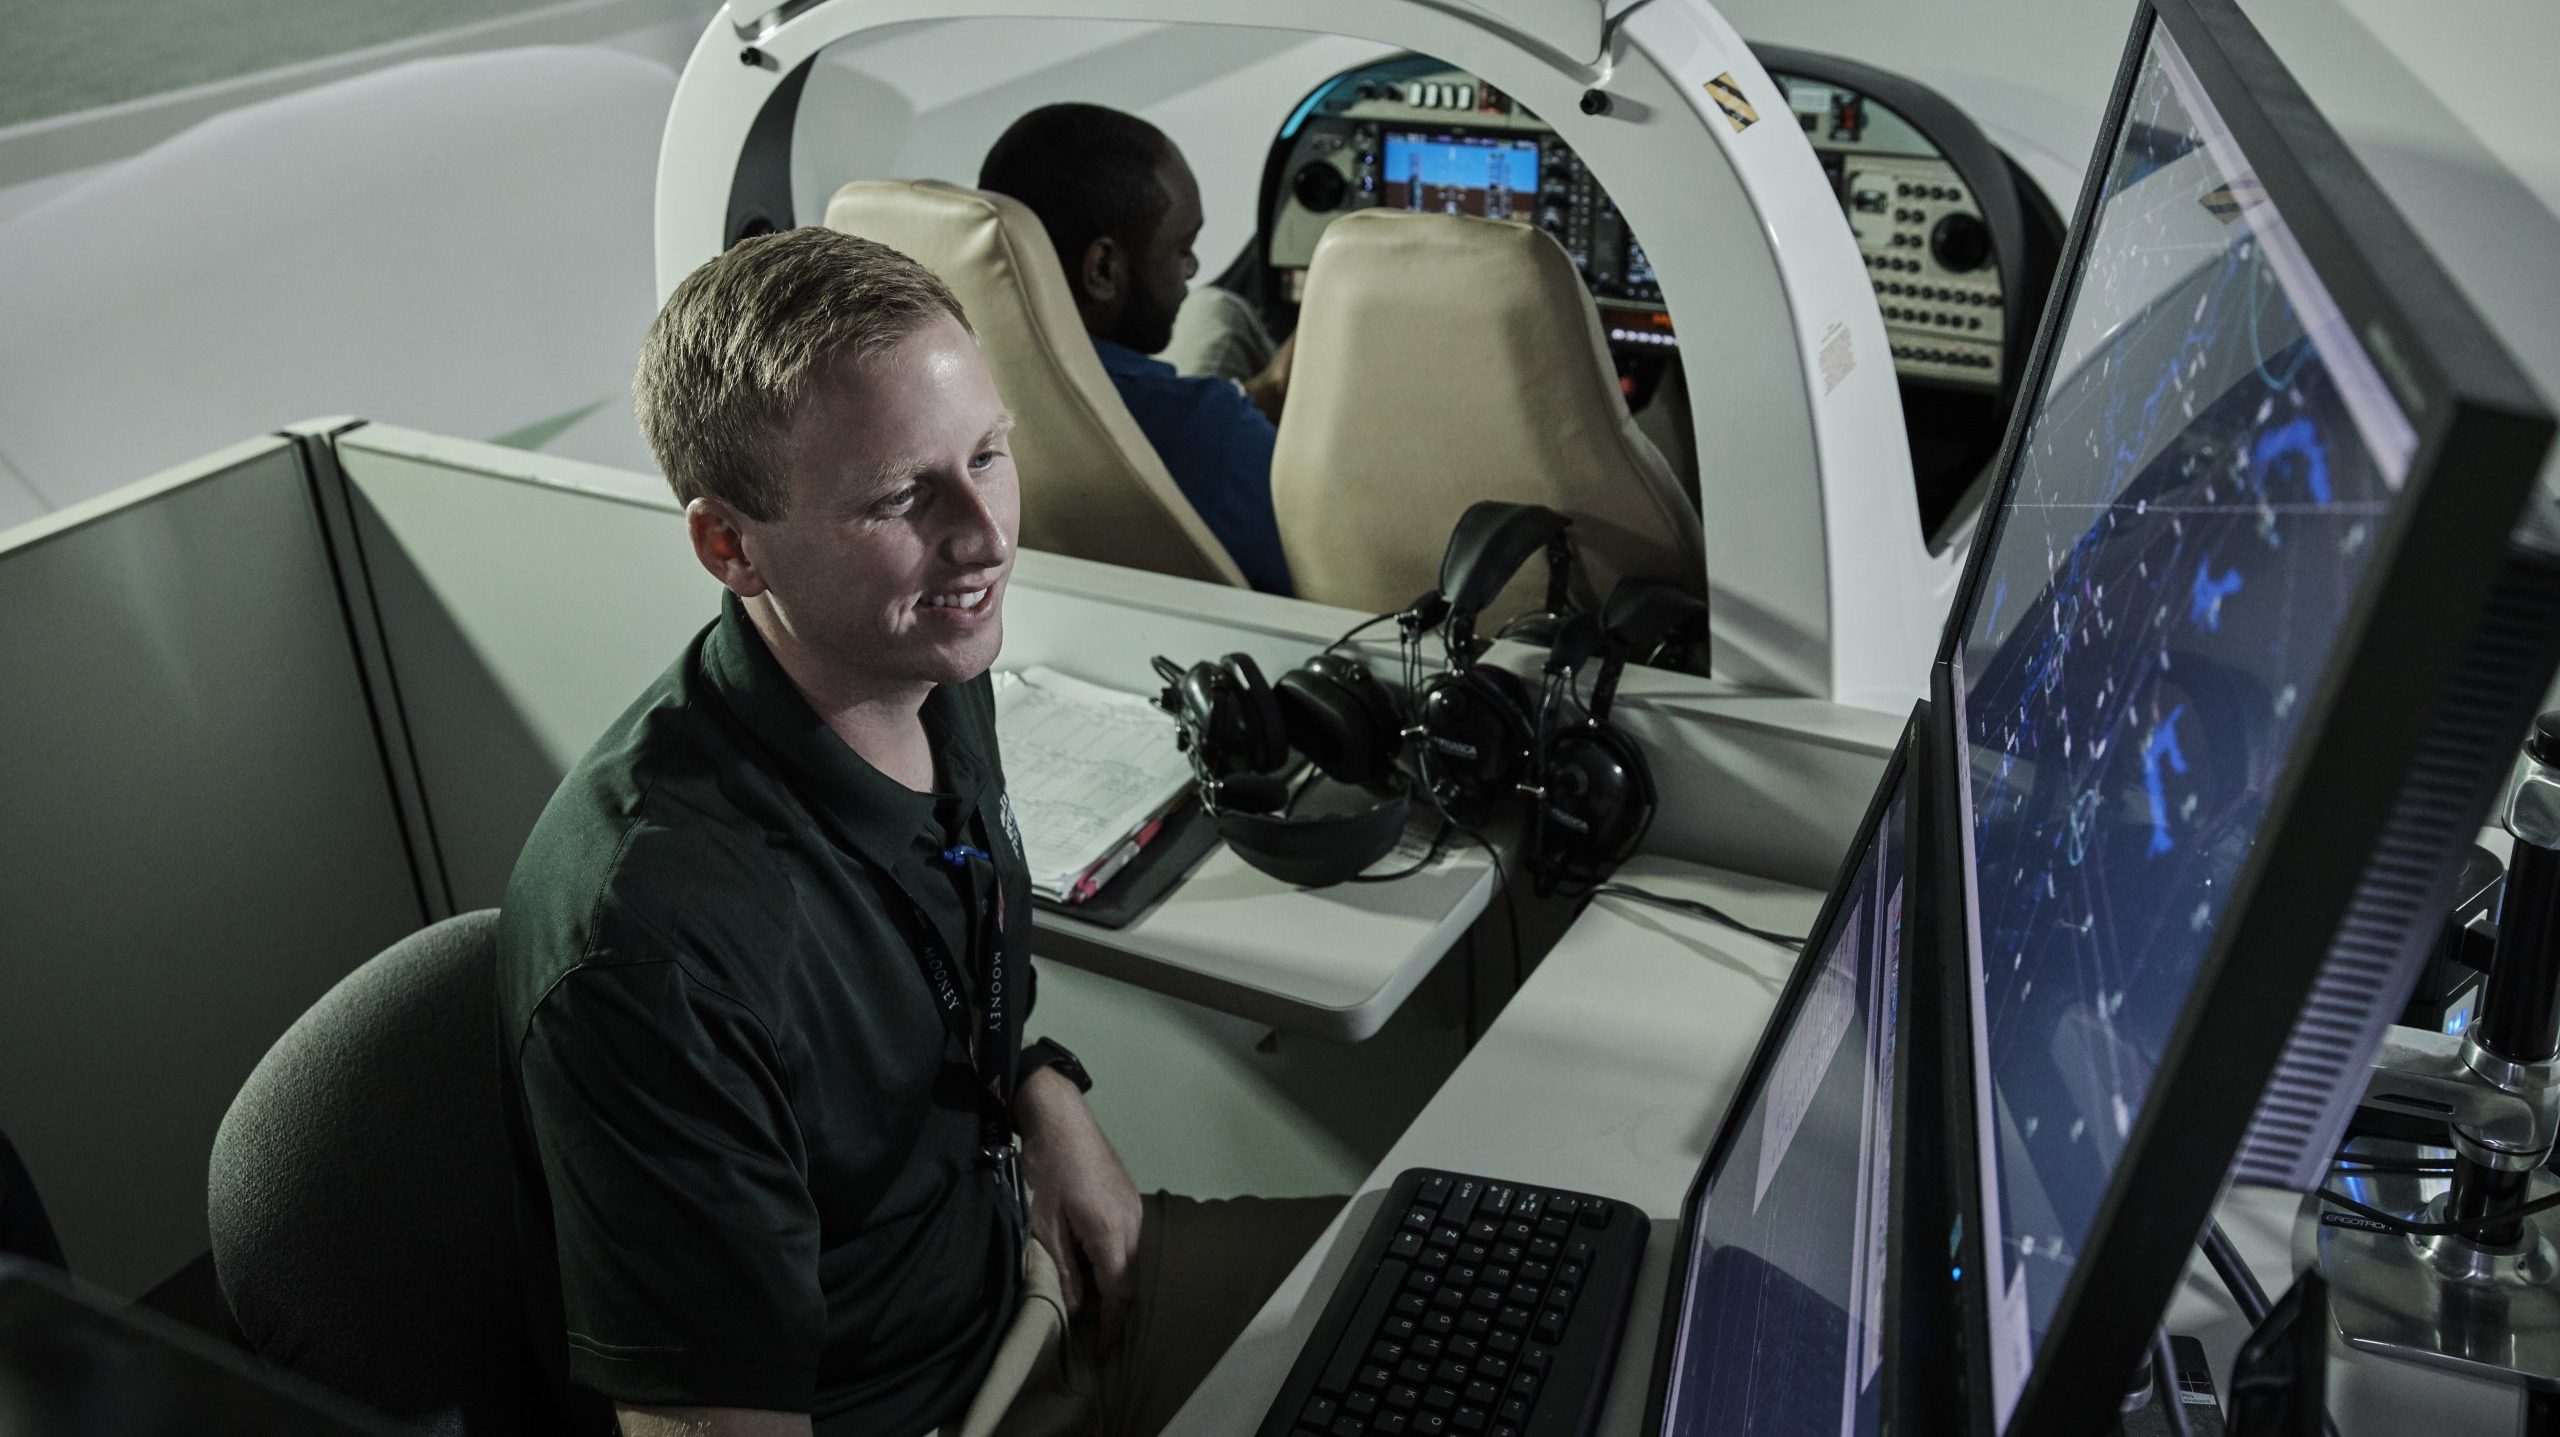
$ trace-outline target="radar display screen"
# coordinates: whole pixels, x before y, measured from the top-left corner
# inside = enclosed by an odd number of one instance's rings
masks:
[[[1390,130],[1384,135],[1380,199],[1385,208],[1525,221],[1535,214],[1539,185],[1539,149],[1535,139]]]
[[[1726,1126],[1727,1136],[1699,1185],[1661,1431],[1668,1437],[1871,1434],[1879,1431],[1892,1100],[1906,844],[1903,764],[1889,772],[1881,818],[1856,855],[1825,931],[1816,934],[1804,961],[1821,964],[1788,1014],[1771,1063]]]
[[[1955,649],[1963,733],[1974,1040],[1995,1414],[2005,1428],[2119,1159],[2361,592],[2377,539],[2405,486],[2417,436],[2167,30],[2155,22],[2135,76],[2041,392],[2025,428]]]

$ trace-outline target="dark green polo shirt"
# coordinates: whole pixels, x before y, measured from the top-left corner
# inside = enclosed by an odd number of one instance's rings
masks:
[[[1029,877],[1004,803],[989,679],[937,689],[925,703],[945,812],[861,760],[808,707],[732,597],[718,620],[601,738],[560,785],[525,846],[503,903],[497,993],[539,1342],[558,1342],[553,1369],[586,1394],[639,1404],[732,1406],[811,1412],[818,1432],[905,1437],[959,1416],[1016,1305],[1020,1255],[979,1148],[972,1075],[937,1014],[915,954],[935,940],[968,972],[972,926],[959,879],[936,856],[958,835],[997,855],[1019,982],[1028,998]]]

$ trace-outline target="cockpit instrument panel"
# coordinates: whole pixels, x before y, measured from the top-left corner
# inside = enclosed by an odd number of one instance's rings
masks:
[[[1533,223],[1555,237],[1576,263],[1593,295],[1611,344],[1623,351],[1660,353],[1677,347],[1657,279],[1644,251],[1599,182],[1545,123],[1494,86],[1426,59],[1405,57],[1343,74],[1317,90],[1292,117],[1280,136],[1265,256],[1296,298],[1324,227],[1342,214],[1364,208],[1390,208]]]
[[[1900,374],[1996,391],[2003,371],[2005,293],[1980,204],[1936,146],[1896,112],[1854,89],[1772,71],[1839,199],[1876,290]]]

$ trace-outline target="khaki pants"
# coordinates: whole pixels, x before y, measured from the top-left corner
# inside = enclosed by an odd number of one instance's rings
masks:
[[[1055,1262],[1036,1242],[1027,1246],[1025,1299],[979,1392],[952,1437],[1155,1437],[1340,1209],[1340,1198],[1196,1200],[1160,1193],[1147,1196],[1135,1266],[1136,1302],[1116,1353],[1098,1356],[1090,1314],[1070,1324],[1065,1315]]]

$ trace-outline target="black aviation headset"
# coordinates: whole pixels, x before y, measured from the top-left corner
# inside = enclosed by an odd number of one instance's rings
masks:
[[[1657,791],[1642,749],[1608,719],[1626,664],[1638,657],[1653,658],[1669,647],[1704,643],[1708,612],[1705,602],[1662,580],[1630,577],[1618,583],[1599,615],[1579,614],[1565,622],[1545,663],[1532,776],[1522,787],[1529,801],[1528,864],[1537,893],[1589,889],[1632,855],[1656,815]],[[1601,662],[1591,697],[1583,702],[1574,686],[1581,666],[1597,652]]]
[[[1431,800],[1460,827],[1477,827],[1495,814],[1528,775],[1537,741],[1536,703],[1526,683],[1505,669],[1476,663],[1491,641],[1476,635],[1476,619],[1534,554],[1545,552],[1548,582],[1544,609],[1506,626],[1504,634],[1551,642],[1571,620],[1570,593],[1574,570],[1569,517],[1542,506],[1483,501],[1469,507],[1453,530],[1443,561],[1440,590],[1418,602],[1439,607],[1446,668],[1427,680],[1420,680],[1419,629],[1409,627],[1405,646],[1406,692],[1414,696],[1412,721],[1405,731],[1417,777]]]

